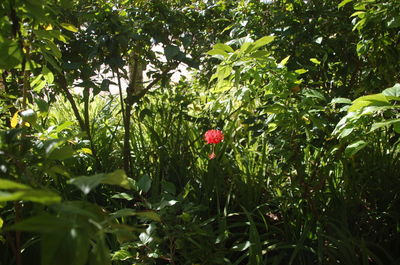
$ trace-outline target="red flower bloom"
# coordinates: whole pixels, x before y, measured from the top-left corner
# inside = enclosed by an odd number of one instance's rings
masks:
[[[209,130],[205,133],[204,138],[208,145],[209,144],[217,144],[221,142],[224,138],[224,134],[219,130],[216,130],[212,129],[214,130]]]

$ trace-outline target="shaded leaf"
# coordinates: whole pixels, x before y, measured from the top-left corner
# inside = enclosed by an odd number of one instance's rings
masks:
[[[354,155],[365,147],[366,147],[367,143],[365,141],[361,140],[358,141],[353,143],[347,146],[345,150],[345,154],[348,156],[352,156]]]
[[[23,59],[23,54],[20,47],[18,42],[16,41],[6,40],[2,40],[0,43],[0,69],[11,69],[17,66],[22,63]]]

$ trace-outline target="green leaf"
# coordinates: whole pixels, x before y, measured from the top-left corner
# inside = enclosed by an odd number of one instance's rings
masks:
[[[274,36],[265,36],[259,39],[254,42],[254,47],[253,45],[252,50],[255,50],[272,42],[276,37]]]
[[[0,179],[0,189],[7,190],[12,190],[17,189],[22,190],[31,189],[31,187],[25,185],[20,183],[15,182],[10,180],[4,179]]]
[[[365,141],[361,140],[358,141],[351,144],[346,147],[345,152],[346,156],[352,156],[354,155],[361,150],[366,146],[367,146],[367,143]]]
[[[303,74],[308,72],[308,70],[304,69],[298,69],[294,71],[298,74]]]
[[[392,120],[385,121],[383,122],[379,122],[373,123],[371,127],[370,132],[372,132],[377,129],[382,127],[386,127],[391,125],[394,124],[400,124],[400,119],[394,119]]]
[[[114,261],[124,261],[130,258],[133,258],[132,254],[128,251],[123,249],[117,251],[113,254],[111,259]]]
[[[139,212],[135,210],[127,208],[116,211],[110,215],[113,216],[111,217],[117,218],[129,216],[136,216],[154,221],[160,222],[161,220],[160,216],[154,211],[139,211]]]
[[[105,174],[96,174],[98,175],[88,176],[82,176],[71,179],[68,183],[74,185],[80,189],[84,194],[88,194],[91,190],[98,186],[105,177]]]
[[[382,92],[382,94],[388,97],[391,97],[400,98],[400,84],[395,84],[394,86],[386,89]]]
[[[172,45],[167,45],[164,49],[164,53],[168,61],[169,60],[176,59],[176,58],[180,52],[180,50],[178,46]]]
[[[119,193],[114,195],[110,198],[120,199],[124,199],[130,201],[134,199],[135,198],[131,195],[126,193]]]
[[[56,148],[48,155],[48,159],[57,160],[64,160],[70,158],[71,158],[75,151],[74,150],[71,146],[67,145],[60,148]]]
[[[130,189],[128,178],[123,170],[117,170],[113,172],[106,174],[98,174],[91,176],[82,176],[74,178],[69,180],[69,184],[75,185],[77,187],[85,194],[88,194],[89,192],[100,184],[118,185],[126,189]]]
[[[142,190],[144,192],[148,192],[150,190],[151,184],[152,183],[151,179],[148,175],[144,175],[142,176],[141,176],[137,183],[138,186],[140,190]]]
[[[130,189],[130,187],[127,175],[125,174],[124,170],[117,170],[113,172],[106,174],[104,179],[103,179],[101,183],[106,184],[113,185],[117,185],[122,187],[126,189]]]
[[[161,219],[159,215],[154,211],[140,211],[142,212],[137,212],[136,215],[140,217],[154,221],[161,222]]]
[[[395,123],[393,127],[394,131],[399,134],[400,134],[400,123]]]
[[[222,58],[225,58],[229,56],[229,54],[225,51],[221,49],[215,49],[211,50],[207,52],[206,53],[206,54],[214,56],[217,55],[216,58],[220,59],[221,57],[219,56],[222,56]]]
[[[54,81],[54,75],[45,65],[42,69],[42,73],[46,80],[48,84],[52,84]]]
[[[214,45],[213,48],[214,49],[219,49],[229,53],[231,53],[235,51],[231,48],[232,47],[226,44],[218,43]]]
[[[343,0],[340,4],[339,2],[338,8],[340,8],[349,3],[353,1],[354,0]]]
[[[355,112],[362,109],[363,108],[369,106],[390,106],[390,104],[388,100],[385,95],[381,94],[372,94],[374,95],[369,95],[360,97],[353,101],[353,104],[349,107],[348,112]]]
[[[285,57],[279,64],[283,66],[286,65],[286,64],[290,58],[290,54],[289,56]]]
[[[89,264],[87,265],[111,265],[110,255],[109,250],[107,246],[103,237],[103,235],[96,240],[94,245],[91,250],[89,258]]]
[[[224,65],[226,66],[218,67],[217,72],[218,81],[220,82],[221,81],[230,75],[233,69],[232,68],[230,65]]]
[[[48,204],[60,202],[61,201],[61,197],[56,194],[55,193],[50,191],[40,190],[28,189],[30,190],[25,190],[17,191],[12,193],[8,192],[4,192],[0,191],[0,202],[10,201],[21,200],[36,202],[44,204]]]
[[[312,58],[309,60],[315,64],[320,65],[321,63],[318,59],[314,58]]]
[[[2,228],[3,224],[4,223],[2,218],[0,216],[0,230]]]
[[[78,32],[78,30],[74,25],[66,23],[61,23],[60,25],[65,29],[72,32]]]
[[[334,98],[333,100],[332,98],[331,104],[350,104],[353,102],[350,99],[346,98]]]
[[[17,66],[22,63],[23,59],[23,54],[20,47],[18,42],[9,40],[8,41],[7,39],[0,42],[0,69],[11,69]]]
[[[62,230],[70,227],[71,223],[67,220],[60,218],[54,216],[47,213],[43,213],[29,218],[15,224],[7,228],[7,230],[14,230],[30,232],[34,232],[44,234],[48,233],[51,234],[58,230]]]

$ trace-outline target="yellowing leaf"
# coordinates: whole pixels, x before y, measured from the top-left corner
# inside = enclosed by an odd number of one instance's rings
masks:
[[[77,151],[83,153],[84,153],[92,155],[92,150],[88,148],[82,148]]]
[[[18,112],[15,112],[11,120],[11,128],[15,128],[17,125],[19,121],[19,114],[17,114],[21,111],[16,111]]]
[[[46,26],[45,29],[46,31],[53,30],[53,28],[51,24],[50,24]]]
[[[74,25],[66,23],[61,23],[60,25],[65,29],[72,32],[78,32],[78,30]]]

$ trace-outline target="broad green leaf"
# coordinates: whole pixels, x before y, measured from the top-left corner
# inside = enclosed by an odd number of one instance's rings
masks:
[[[90,255],[89,258],[89,265],[111,265],[110,253],[103,236],[98,236],[97,240],[96,240],[94,245],[91,249]]]
[[[21,64],[23,60],[23,56],[24,56],[20,47],[18,41],[14,41],[8,40],[7,39],[0,42],[0,69],[11,69]]]
[[[254,47],[253,45],[252,50],[255,50],[272,42],[276,37],[274,36],[265,36],[259,39],[254,42]]]
[[[231,48],[232,47],[226,44],[218,43],[217,45],[216,43],[213,47],[213,49],[218,49],[223,50],[229,53],[231,53],[235,51]]]
[[[60,59],[62,56],[62,54],[59,48],[58,47],[53,41],[47,40],[46,43],[46,48],[50,48],[49,49],[50,54],[54,56],[55,58]]]
[[[180,50],[178,46],[172,45],[168,45],[164,48],[164,52],[165,56],[167,59],[168,60],[176,59],[176,58],[180,52]]]
[[[129,200],[130,201],[134,199],[135,198],[131,195],[126,193],[119,193],[114,195],[110,198],[121,199]]]
[[[34,232],[44,234],[48,233],[52,234],[58,230],[63,230],[71,226],[70,221],[65,219],[59,218],[50,214],[46,213],[42,213],[33,217],[31,217],[15,224],[7,228],[9,230],[14,230],[30,232]]]
[[[154,221],[160,222],[161,220],[159,215],[154,211],[139,211],[139,212],[133,209],[130,209],[127,208],[119,210],[118,211],[111,214],[112,217],[117,218],[128,216],[136,216],[148,219]]]
[[[382,94],[388,97],[393,97],[400,98],[400,84],[395,84],[394,86],[386,89],[382,92]]]
[[[0,216],[0,230],[2,228],[3,224],[4,223],[2,218]]]
[[[42,70],[42,73],[45,78],[47,82],[47,83],[52,84],[54,81],[54,76],[52,72],[45,66],[44,66]]]
[[[69,181],[70,184],[74,185],[80,189],[84,194],[88,194],[89,192],[100,184],[118,185],[126,189],[130,189],[128,178],[123,170],[117,170],[113,172],[106,174],[98,174],[91,176],[82,176],[74,178]]]
[[[111,213],[111,216],[115,218],[117,218],[129,216],[135,216],[137,212],[135,211],[137,210],[126,208],[122,209],[121,209],[113,213]]]
[[[259,51],[252,52],[250,55],[250,57],[257,59],[262,59],[269,56],[270,54],[270,52],[262,50],[257,50]],[[245,61],[240,61],[235,64],[236,65],[240,65],[245,63]]]
[[[65,29],[72,32],[78,32],[78,30],[74,25],[66,23],[61,23],[60,25]]]
[[[48,154],[48,159],[57,160],[64,160],[70,158],[71,158],[75,151],[74,150],[70,145],[67,145],[59,148],[55,148],[52,152]]]
[[[304,93],[304,95],[311,98],[315,98],[325,101],[326,99],[324,95],[320,92],[314,89],[305,89],[303,93]]]
[[[334,98],[333,100],[332,98],[331,104],[350,104],[353,102],[350,99],[346,98]]]
[[[361,150],[366,146],[367,146],[367,143],[365,141],[361,140],[358,141],[353,143],[347,146],[345,150],[345,154],[348,156],[352,156],[354,155]]]
[[[152,183],[151,179],[148,175],[144,175],[142,176],[141,176],[137,183],[138,186],[140,190],[142,190],[144,192],[148,192],[150,190],[151,184]]]
[[[354,130],[354,128],[352,127],[348,128],[345,128],[341,130],[338,136],[338,138],[342,138],[346,137],[351,134]]]
[[[88,230],[80,227],[74,227],[72,226],[65,229],[60,229],[55,231],[51,234],[46,233],[46,234],[41,235],[41,265],[68,265],[72,264],[81,265],[86,265],[90,249],[90,235]]]
[[[88,176],[82,176],[71,179],[71,180],[67,183],[72,184],[79,188],[84,194],[88,194],[91,190],[98,186],[105,177],[105,174],[96,174],[98,175]]]
[[[55,131],[58,133],[70,127],[74,124],[72,121],[67,121],[61,124],[56,127]]]
[[[106,174],[104,179],[103,179],[101,183],[106,184],[113,185],[117,185],[122,187],[126,189],[129,189],[130,187],[129,182],[127,176],[124,171],[125,170],[117,170],[113,172]]]
[[[219,82],[226,78],[227,77],[231,74],[233,69],[232,68],[230,65],[224,65],[226,66],[218,67],[217,72],[218,80]]]
[[[154,211],[140,211],[142,212],[137,212],[136,215],[140,217],[154,221],[161,222],[161,219],[159,215]]]
[[[217,55],[219,55],[225,58],[229,55],[227,52],[221,49],[213,49],[207,52],[206,53],[206,54],[214,56]]]
[[[386,96],[382,94],[372,94],[374,95],[369,95],[360,97],[353,101],[353,104],[349,107],[348,112],[354,112],[368,106],[390,106],[390,104]]]
[[[400,124],[400,119],[393,119],[395,120],[390,120],[382,122],[377,122],[372,124],[370,131],[371,132],[372,132],[377,129],[382,127],[386,127],[391,125],[394,124]]]
[[[31,189],[31,187],[25,185],[20,183],[5,179],[0,179],[0,189],[7,190],[12,190],[17,189],[22,190]]]
[[[395,123],[393,127],[395,132],[399,134],[400,134],[400,123]]]
[[[30,201],[44,204],[48,204],[60,202],[61,200],[60,196],[59,196],[53,192],[49,191],[42,190],[26,189],[28,190],[24,190],[13,192],[4,192],[0,191],[0,202],[22,200]]]

